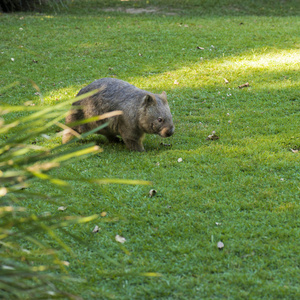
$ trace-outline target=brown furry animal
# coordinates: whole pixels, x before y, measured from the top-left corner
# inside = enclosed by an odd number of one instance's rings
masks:
[[[170,110],[165,91],[160,94],[155,94],[138,88],[124,81],[112,78],[104,78],[95,81],[86,87],[80,90],[77,96],[81,95],[94,90],[100,90],[95,94],[82,100],[73,103],[74,108],[66,118],[66,124],[117,110],[121,110],[123,114],[109,119],[96,121],[73,127],[72,129],[80,134],[91,130],[108,121],[108,126],[97,132],[107,137],[110,142],[116,142],[119,140],[116,136],[120,135],[128,148],[134,151],[145,151],[142,143],[145,133],[152,134],[157,134],[164,138],[171,136],[174,132],[174,127]],[[63,136],[63,143],[68,142],[73,136],[72,131],[66,130]],[[82,107],[76,109],[79,105]]]

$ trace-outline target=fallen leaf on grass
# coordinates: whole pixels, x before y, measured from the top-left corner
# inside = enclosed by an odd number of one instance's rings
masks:
[[[99,230],[100,230],[98,226],[96,225],[92,232],[95,233],[99,232]]]
[[[250,86],[248,82],[245,82],[247,83],[237,86],[241,89],[242,88],[249,87]]]
[[[67,207],[62,206],[58,207],[59,212],[60,211],[63,211],[67,209]]]
[[[207,137],[206,140],[216,140],[220,138],[215,134],[215,131],[213,131],[212,134]]]
[[[120,243],[125,243],[126,239],[125,238],[118,235],[116,235],[115,238],[116,241]]]
[[[101,212],[100,216],[101,214],[101,217],[105,217],[107,214],[107,212],[103,211],[105,212]]]
[[[289,149],[294,153],[298,153],[300,151],[297,149]]]
[[[151,189],[149,193],[149,197],[151,197],[156,196],[154,195],[158,192],[154,189]]]
[[[142,276],[155,277],[159,277],[163,275],[161,273],[151,272],[145,272],[147,273],[143,273],[139,274]]]
[[[219,241],[217,245],[218,249],[222,250],[224,247],[224,243],[220,241]]]

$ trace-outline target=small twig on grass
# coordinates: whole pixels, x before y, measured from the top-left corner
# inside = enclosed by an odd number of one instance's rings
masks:
[[[246,82],[246,83],[238,86],[240,89],[245,87],[249,87],[250,86],[248,82]]]

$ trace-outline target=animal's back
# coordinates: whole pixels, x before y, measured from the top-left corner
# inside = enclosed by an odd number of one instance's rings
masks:
[[[134,86],[125,81],[113,78],[103,78],[93,82],[80,90],[77,96],[87,93],[91,91],[99,89],[99,92],[88,98],[90,98],[97,102],[101,101],[101,105],[105,105],[105,103],[109,102],[110,108],[112,110],[123,109],[129,104],[128,102],[136,103],[137,101],[142,99],[143,96],[149,93]],[[80,104],[82,100],[74,103],[74,105]]]

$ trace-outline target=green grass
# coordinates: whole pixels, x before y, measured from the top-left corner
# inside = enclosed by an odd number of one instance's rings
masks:
[[[112,76],[125,80],[141,88],[157,92],[166,90],[176,129],[174,136],[165,140],[155,136],[147,136],[144,143],[146,153],[131,153],[122,145],[110,145],[100,136],[91,136],[83,142],[97,141],[103,149],[102,153],[51,172],[52,176],[67,177],[138,179],[151,181],[153,186],[106,185],[100,186],[82,185],[72,181],[73,192],[66,195],[43,182],[34,182],[32,190],[55,195],[68,210],[61,212],[57,211],[57,206],[43,201],[28,201],[21,203],[34,213],[50,212],[54,214],[89,215],[106,211],[108,215],[91,224],[74,225],[67,230],[83,239],[80,243],[68,236],[58,233],[74,251],[74,257],[62,250],[61,258],[70,262],[69,271],[72,276],[86,279],[86,283],[76,283],[66,289],[87,299],[298,299],[300,295],[299,278],[300,232],[299,228],[300,166],[300,153],[293,153],[291,149],[300,149],[300,77],[299,4],[295,1],[264,1],[261,7],[254,2],[225,1],[223,6],[213,5],[207,1],[185,1],[183,9],[178,1],[149,1],[148,7],[161,7],[158,13],[133,15],[122,12],[102,12],[103,7],[147,7],[146,1],[135,2],[87,1],[88,4],[75,2],[69,10],[55,13],[21,13],[0,15],[1,32],[0,61],[1,67],[0,86],[4,87],[19,81],[13,88],[1,90],[0,102],[11,104],[20,104],[29,101],[41,106],[41,99],[32,86],[32,80],[39,86],[45,103],[52,104],[71,98],[84,86],[98,78]],[[36,140],[38,145],[54,147],[62,142],[58,138],[47,140],[42,136]],[[205,140],[214,130],[221,139],[214,141]],[[126,238],[124,245],[115,241],[116,233]],[[157,196],[149,198],[148,193],[151,188],[157,189]],[[102,229],[98,234],[91,233],[96,224]],[[220,240],[226,245],[221,251],[216,247]],[[148,272],[158,272],[161,276],[144,276]],[[242,89],[237,87],[249,81],[250,87]],[[160,143],[171,143],[170,148]],[[176,15],[167,15],[171,10]]]

